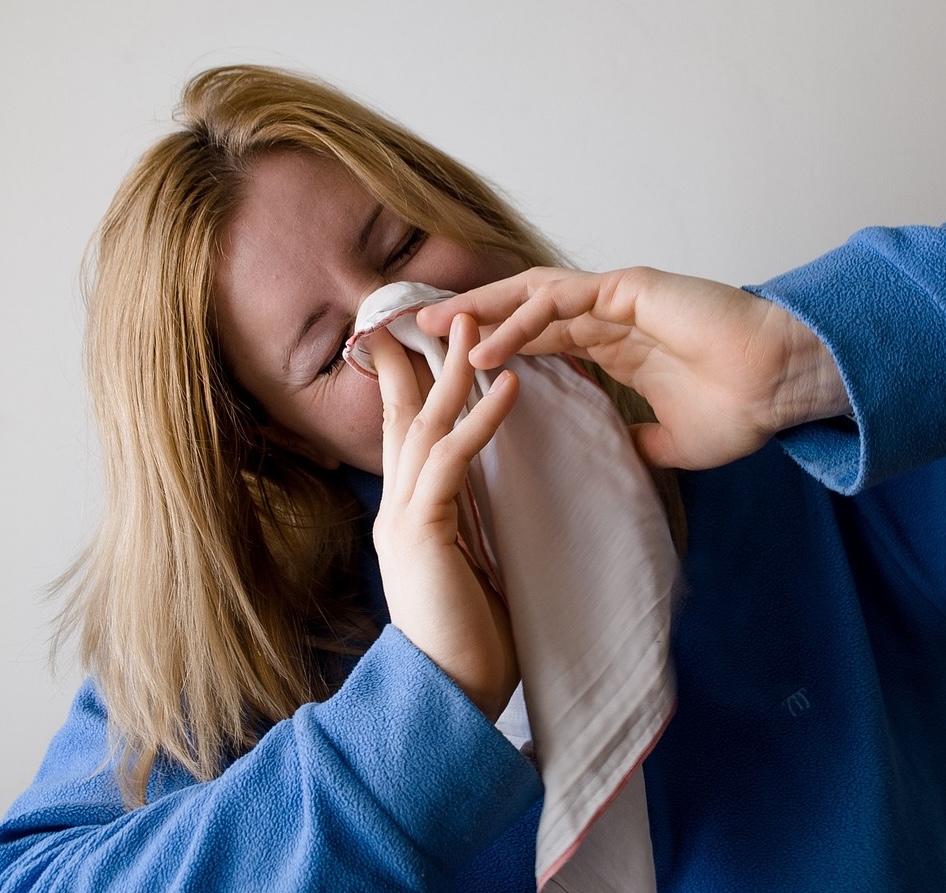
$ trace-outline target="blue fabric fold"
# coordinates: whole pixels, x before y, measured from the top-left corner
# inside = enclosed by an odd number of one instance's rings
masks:
[[[856,427],[838,419],[815,423],[785,432],[778,439],[805,470],[833,489],[847,495],[941,456],[946,442],[946,418],[940,410],[946,400],[946,367],[943,363],[946,328],[946,225],[940,227],[870,228],[857,233],[843,248],[832,251],[811,263],[749,290],[788,309],[820,337],[837,361],[850,396]]]

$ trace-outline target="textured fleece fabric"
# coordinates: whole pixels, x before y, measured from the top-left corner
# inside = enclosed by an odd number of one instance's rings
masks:
[[[679,689],[678,712],[644,767],[660,891],[931,893],[946,889],[946,390],[946,228],[868,229],[825,257],[752,291],[789,308],[821,336],[840,363],[856,419],[802,425],[754,455],[718,470],[681,475],[691,537],[685,569],[689,586],[676,619],[674,649]],[[527,891],[535,888],[531,872],[541,787],[537,774],[436,667],[389,625],[332,700],[304,706],[212,782],[197,784],[175,765],[159,765],[150,782],[150,804],[126,813],[106,767],[105,708],[91,682],[83,686],[36,779],[0,824],[0,890],[393,890]],[[351,477],[364,502],[377,501],[377,483],[365,476]],[[365,561],[377,612],[381,612],[377,575],[366,548]]]

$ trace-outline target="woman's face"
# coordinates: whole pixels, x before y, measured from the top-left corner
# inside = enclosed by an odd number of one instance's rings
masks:
[[[357,372],[340,359],[360,303],[377,288],[391,281],[417,281],[459,293],[520,271],[525,265],[505,254],[471,251],[441,237],[417,231],[375,200],[339,162],[301,153],[280,153],[263,157],[255,166],[238,207],[224,233],[216,286],[217,326],[224,353],[240,384],[262,405],[269,418],[273,438],[330,469],[342,462],[381,474],[381,402],[378,384]]]

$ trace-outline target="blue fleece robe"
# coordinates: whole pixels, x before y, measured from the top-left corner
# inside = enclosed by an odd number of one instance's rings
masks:
[[[689,587],[676,620],[674,654],[679,680],[679,710],[645,767],[660,891],[852,891],[921,893],[946,890],[946,520],[946,227],[862,231],[843,247],[754,291],[787,307],[820,334],[840,364],[855,417],[801,426],[752,456],[717,470],[681,475],[691,538],[685,569]],[[212,782],[197,784],[174,764],[159,764],[150,781],[148,806],[125,812],[106,761],[105,708],[91,681],[82,687],[34,782],[0,824],[0,890],[530,890],[533,838],[542,786],[534,770],[488,723],[445,676],[390,625],[330,701],[303,706]],[[376,499],[376,485],[362,478],[361,498]]]

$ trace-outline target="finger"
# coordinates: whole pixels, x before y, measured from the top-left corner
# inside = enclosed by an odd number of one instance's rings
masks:
[[[618,284],[627,271],[602,275],[554,268],[536,268],[513,277],[483,286],[424,309],[417,316],[422,328],[433,334],[441,332],[452,316],[462,312],[471,314],[481,328],[486,327],[481,343],[472,351],[470,359],[476,368],[487,369],[500,365],[519,352],[530,354],[568,352],[577,356],[587,356],[586,348],[594,345],[594,339],[580,338],[574,333],[582,328],[575,324],[588,314],[609,322],[628,324],[629,308],[624,307],[616,314],[615,296],[619,293]]]
[[[378,375],[383,408],[382,473],[389,486],[394,484],[402,447],[407,434],[423,404],[421,393],[413,366],[405,348],[385,329],[381,329],[365,337]]]
[[[414,495],[433,505],[442,505],[453,500],[462,488],[472,460],[490,441],[515,404],[519,391],[519,378],[509,370],[503,370],[493,383],[489,391],[476,405],[471,412],[431,449],[429,457],[417,481]]]
[[[410,499],[417,479],[435,443],[451,431],[470,394],[473,383],[473,369],[466,356],[479,337],[472,317],[462,314],[453,321],[449,346],[440,378],[435,382],[424,401],[416,370],[412,368],[410,377],[405,369],[399,369],[405,388],[400,392],[403,402],[397,405],[396,397],[383,390],[386,431],[382,464],[389,492],[396,492],[401,499]],[[391,388],[396,387],[397,380],[392,377],[384,380],[393,382]],[[404,356],[409,366],[412,361],[405,351]],[[388,347],[382,343],[382,351]],[[385,359],[393,359],[393,354]]]
[[[583,351],[583,347],[574,336],[574,324],[584,316],[593,312],[600,298],[602,278],[598,274],[572,273],[568,277],[548,281],[534,288],[526,301],[521,303],[483,339],[471,353],[470,362],[477,368],[494,368],[520,352],[533,354]]]
[[[451,327],[450,340],[442,371],[439,378],[434,383],[422,407],[416,414],[403,439],[398,466],[398,472],[412,488],[434,445],[452,430],[458,416],[468,400],[472,386],[474,372],[467,359],[469,351],[478,339],[477,327],[469,315],[460,315],[455,318]]]
[[[460,313],[470,314],[480,326],[502,321],[508,317],[517,306],[526,300],[535,286],[561,272],[550,268],[534,268],[520,274],[482,286],[421,309],[417,315],[418,326],[429,334],[441,337],[446,335],[455,316]]]

